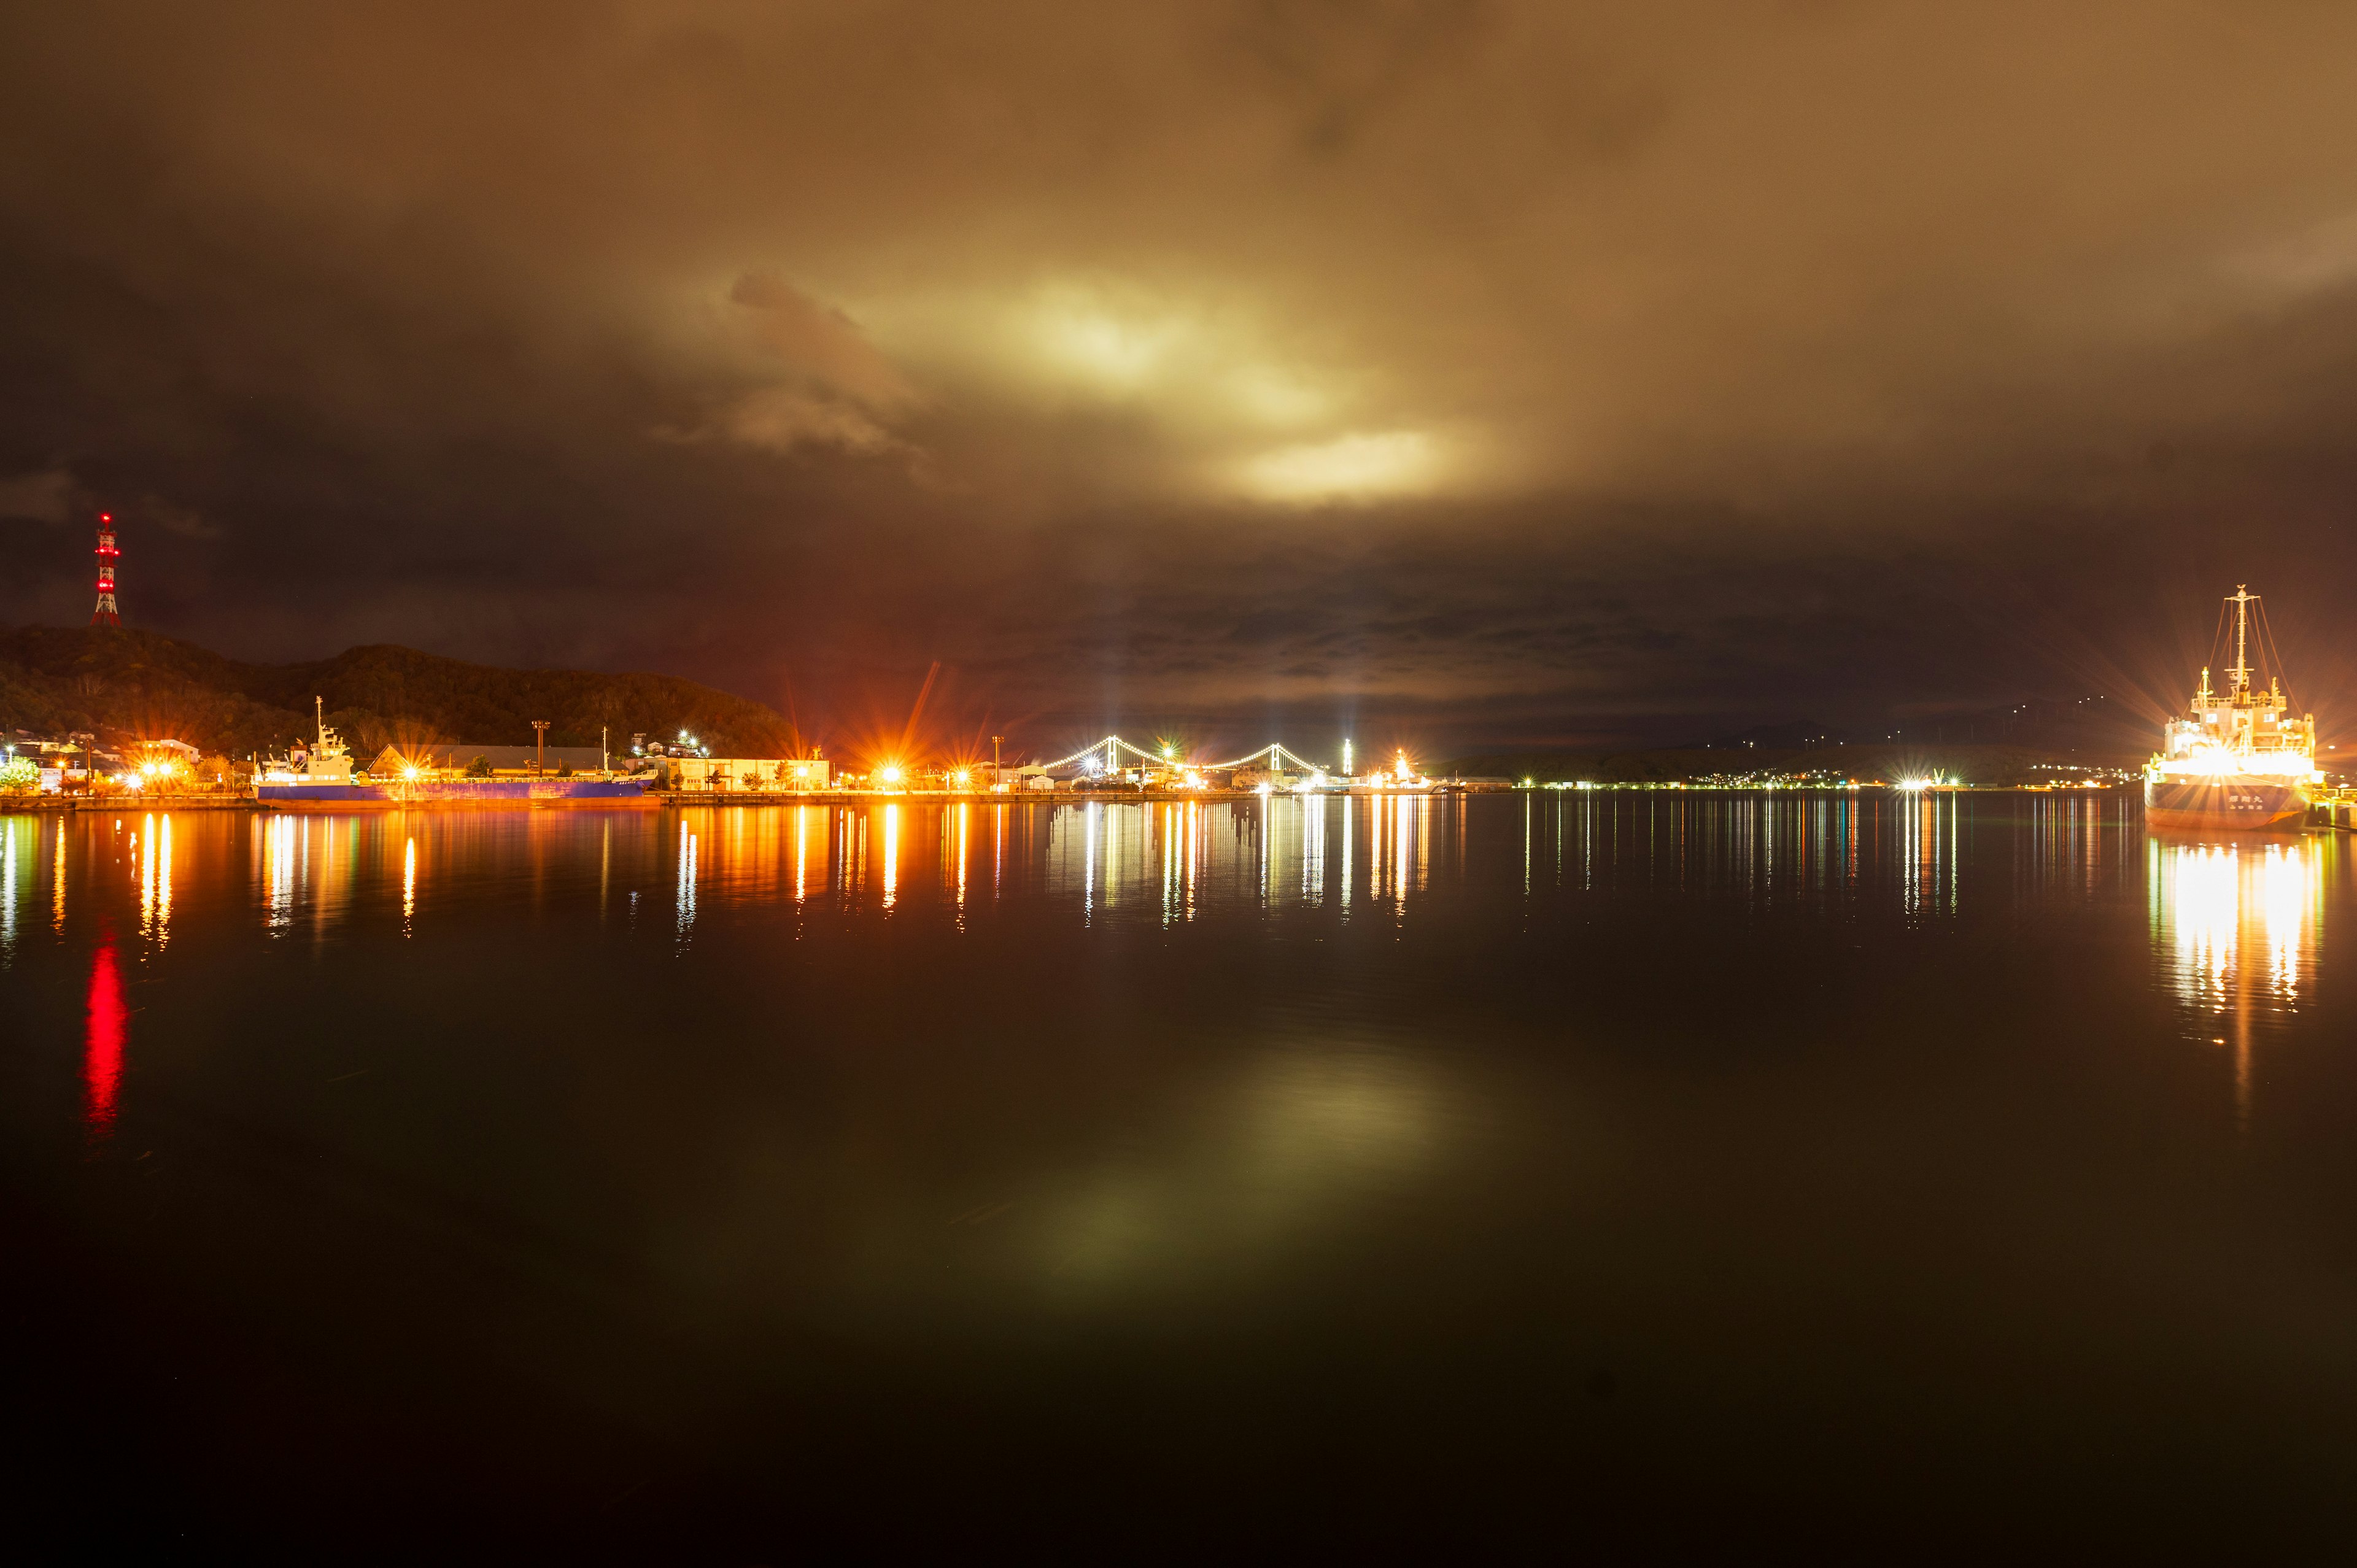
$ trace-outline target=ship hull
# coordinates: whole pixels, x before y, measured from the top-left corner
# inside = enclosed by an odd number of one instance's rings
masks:
[[[2310,805],[2306,784],[2228,776],[2222,778],[2147,778],[2145,788],[2146,819],[2149,827],[2178,831],[2282,831],[2301,828],[2309,820]]]
[[[262,784],[255,789],[259,804],[283,810],[325,810],[337,811],[454,806],[458,807],[512,806],[544,807],[654,805],[641,779],[441,779],[378,783],[325,784]]]

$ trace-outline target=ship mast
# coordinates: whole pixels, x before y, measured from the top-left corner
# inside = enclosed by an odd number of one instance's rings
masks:
[[[2233,692],[2242,694],[2248,694],[2251,671],[2248,666],[2246,655],[2248,607],[2257,596],[2249,595],[2245,585],[2238,585],[2238,593],[2229,600],[2236,605],[2236,663],[2230,672],[2233,680]]]

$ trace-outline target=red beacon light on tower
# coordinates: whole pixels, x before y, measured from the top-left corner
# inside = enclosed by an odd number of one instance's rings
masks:
[[[100,512],[97,524],[97,601],[91,625],[120,628],[121,622],[116,598],[115,562],[119,554],[111,512]]]

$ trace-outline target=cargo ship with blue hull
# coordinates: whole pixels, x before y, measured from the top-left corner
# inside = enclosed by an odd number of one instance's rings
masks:
[[[2225,601],[2233,607],[2234,660],[2222,691],[2214,691],[2206,667],[2188,714],[2166,725],[2162,747],[2145,768],[2146,820],[2150,828],[2189,832],[2265,832],[2298,830],[2309,821],[2312,789],[2321,777],[2315,768],[2315,727],[2312,714],[2294,717],[2277,673],[2260,690],[2252,665],[2252,607],[2260,601],[2244,586]]]
[[[576,776],[490,779],[447,776],[429,768],[410,766],[387,779],[355,774],[347,746],[322,716],[317,719],[316,744],[296,746],[289,758],[274,760],[257,774],[254,791],[259,804],[278,809],[341,811],[440,806],[633,806],[655,804],[644,779]]]

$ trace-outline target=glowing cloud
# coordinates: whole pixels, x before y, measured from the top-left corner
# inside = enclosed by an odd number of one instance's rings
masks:
[[[895,356],[908,362],[937,365],[975,387],[1021,389],[1049,401],[1099,400],[1145,413],[1183,440],[1226,441],[1298,430],[1335,418],[1353,377],[1332,366],[1313,363],[1252,300],[1173,291],[1143,283],[1102,279],[1046,284],[1017,295],[884,297],[863,302],[860,313]]]
[[[1435,441],[1420,431],[1397,431],[1379,434],[1354,434],[1326,442],[1291,446],[1248,460],[1240,475],[1248,490],[1269,499],[1299,502],[1375,498],[1415,493],[1429,488],[1438,478],[1441,465]]]
[[[1143,390],[1165,371],[1188,326],[1176,318],[1143,319],[1065,297],[1043,302],[1028,322],[1027,334],[1046,363],[1073,379],[1111,392],[1128,392]]]

